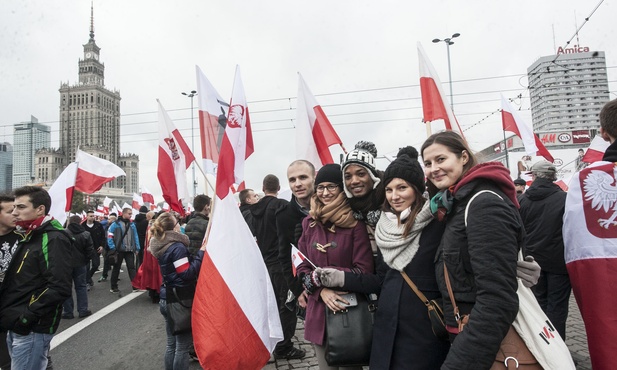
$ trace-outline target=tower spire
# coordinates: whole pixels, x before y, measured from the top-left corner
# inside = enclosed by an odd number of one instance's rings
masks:
[[[93,1],[91,1],[91,17],[90,32],[89,37],[90,35],[90,40],[94,41],[94,25],[93,8]]]

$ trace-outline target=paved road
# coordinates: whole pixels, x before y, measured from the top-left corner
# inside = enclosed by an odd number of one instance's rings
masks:
[[[58,333],[52,342],[51,354],[55,370],[111,369],[162,369],[166,338],[163,319],[156,304],[152,304],[146,292],[132,292],[128,279],[128,274],[123,272],[119,284],[121,294],[113,294],[109,292],[109,282],[96,283],[99,275],[95,275],[95,286],[89,293],[89,307],[95,314],[85,319],[62,320]],[[567,331],[569,336],[566,341],[577,364],[577,369],[584,370],[591,369],[585,331],[573,296],[570,303],[570,312]],[[312,346],[303,339],[303,325],[300,320],[296,333],[296,343],[307,352],[306,358],[299,360],[279,360],[268,363],[264,368],[268,370],[281,369],[292,370],[318,369]],[[199,363],[192,361],[190,370],[200,369]]]

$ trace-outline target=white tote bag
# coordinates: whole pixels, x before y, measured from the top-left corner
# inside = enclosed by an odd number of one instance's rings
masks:
[[[512,325],[542,367],[546,370],[575,370],[575,366],[567,346],[548,318],[539,305],[531,289],[524,286],[521,280],[517,278],[518,282],[518,288],[517,293],[519,300],[519,311]],[[464,218],[466,227],[469,206],[476,196],[484,192],[489,192],[503,199],[499,194],[489,190],[482,190],[475,194],[469,201],[466,208]],[[522,260],[522,253],[519,251],[519,260]]]

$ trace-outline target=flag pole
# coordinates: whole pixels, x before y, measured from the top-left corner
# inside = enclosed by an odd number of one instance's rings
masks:
[[[209,184],[210,188],[214,190],[215,189],[213,185],[212,185],[207,177],[205,172],[197,160],[194,160],[193,162],[198,168],[204,177],[204,178],[206,182],[205,191],[205,195],[208,195],[208,186]]]
[[[507,143],[506,138],[506,131],[505,129],[503,130],[504,144],[505,152],[506,168],[510,169],[509,164],[509,159]]]

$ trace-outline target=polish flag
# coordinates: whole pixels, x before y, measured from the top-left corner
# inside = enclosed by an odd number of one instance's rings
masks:
[[[575,297],[585,325],[593,369],[613,369],[614,353],[617,353],[617,341],[608,339],[617,333],[617,296],[614,283],[617,269],[617,226],[614,221],[617,213],[617,203],[616,198],[617,166],[612,162],[598,161],[574,174],[567,193],[563,223],[563,235],[566,265]]]
[[[216,167],[218,163],[219,153],[227,120],[225,112],[229,106],[223,99],[197,65],[196,70],[199,110],[199,117],[201,150],[205,172],[212,175],[216,175]]]
[[[112,199],[106,196],[103,202],[104,212],[105,214],[109,214],[110,205],[112,201]]]
[[[51,198],[51,205],[49,213],[52,216],[62,224],[64,224],[67,218],[67,213],[71,208],[73,196],[78,169],[77,163],[73,162],[68,165],[58,177],[48,191]]]
[[[509,131],[515,134],[522,139],[526,153],[530,155],[538,155],[543,157],[550,162],[554,162],[554,158],[552,156],[536,135],[533,133],[532,125],[527,123],[521,116],[517,110],[513,108],[511,104],[501,94],[502,116],[502,122],[504,131]]]
[[[131,207],[136,210],[137,210],[144,204],[143,200],[141,196],[135,193],[133,193],[132,203]]]
[[[228,116],[228,120],[221,146],[221,153],[226,152],[226,156],[220,156],[216,181],[216,193],[220,199],[226,197],[230,188],[233,184],[241,184],[244,180],[244,161],[254,152],[253,143],[249,112],[241,79],[239,66],[237,66]]]
[[[78,149],[77,150],[75,162],[77,162],[78,166],[77,176],[75,182],[75,189],[87,194],[91,194],[101,189],[104,184],[113,180],[119,176],[126,176],[125,172],[118,166],[111,162],[94,156]]]
[[[239,73],[237,69],[233,96],[231,102],[229,120],[222,143],[217,174],[215,203],[205,243],[207,247],[197,284],[192,313],[192,321],[194,345],[201,365],[204,369],[262,369],[266,364],[274,347],[283,337],[276,300],[270,279],[259,249],[235,201],[230,188],[235,181],[243,177],[244,160],[252,151],[248,111]]]
[[[188,270],[189,266],[190,266],[189,261],[187,257],[184,257],[180,259],[173,262],[174,267],[177,274],[179,274],[187,270]]]
[[[418,42],[417,46],[418,50],[420,75],[420,83],[424,121],[426,124],[439,119],[443,120],[446,130],[452,130],[464,137],[463,133],[453,112],[446,95],[444,94],[440,80],[433,66],[420,43]]]
[[[336,144],[340,145],[344,152],[346,152],[341,140],[332,126],[320,105],[318,103],[306,84],[300,73],[298,73],[299,80],[298,85],[297,121],[296,128],[296,157],[307,160],[314,164],[317,171],[322,165],[334,163],[329,147]]]
[[[153,204],[155,203],[154,198],[151,192],[144,186],[142,186],[141,193],[142,198],[144,203],[148,203]]]
[[[291,251],[291,255],[292,267],[293,276],[296,276],[297,268],[306,258],[305,256],[296,246],[292,245]]]
[[[189,197],[186,175],[186,170],[195,159],[190,149],[158,99],[157,100],[159,108],[158,112],[159,128],[159,152],[157,176],[162,189],[164,199],[171,207],[171,209],[181,214],[184,212],[181,200]]]
[[[598,162],[596,161],[601,161],[607,148],[609,147],[610,143],[606,141],[599,134],[594,137],[595,138],[591,141],[590,145],[582,159],[582,162],[589,163]]]
[[[163,205],[162,210],[165,212],[169,212],[170,208],[169,204],[166,202],[164,202]]]

